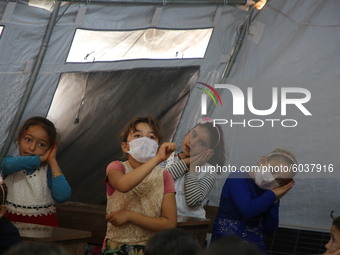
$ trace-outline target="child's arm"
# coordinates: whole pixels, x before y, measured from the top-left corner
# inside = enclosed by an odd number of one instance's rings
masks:
[[[125,223],[130,222],[139,225],[139,226],[152,231],[159,231],[164,229],[176,227],[177,220],[177,219],[175,193],[168,193],[164,194],[161,208],[161,217],[151,217],[140,214],[135,212],[124,210],[111,213],[106,216],[106,219],[112,224],[117,227]]]
[[[274,203],[277,199],[273,191],[269,190],[264,191],[261,195],[255,198],[252,197],[252,190],[249,189],[249,183],[248,185],[249,179],[245,178],[228,178],[227,182],[229,182],[230,192],[233,200],[240,212],[244,218],[249,219],[254,217],[268,210]]]
[[[189,168],[188,167],[184,161],[180,159],[177,163],[172,165],[168,167],[166,167],[166,169],[172,176],[174,180],[175,180],[181,176],[182,176],[187,172]]]
[[[34,171],[40,167],[40,157],[38,156],[21,156],[15,157],[11,156],[7,156],[2,160],[0,168],[2,172],[5,179],[8,175],[15,173],[19,171],[25,170],[29,173],[27,174],[32,174]]]
[[[132,171],[126,174],[121,171],[108,171],[108,178],[109,182],[113,188],[121,192],[125,193],[131,190],[139,184],[158,164],[167,159],[172,152],[176,149],[176,143],[163,143],[160,147],[156,155],[145,163],[136,168]]]
[[[48,176],[48,185],[51,190],[51,194],[53,199],[57,202],[64,202],[70,198],[71,194],[71,189],[65,177],[62,173],[58,163],[56,159],[57,149],[57,145],[55,145],[51,150],[48,155],[46,161],[49,166],[50,170],[47,174]]]
[[[186,202],[189,207],[192,207],[199,206],[208,195],[210,192],[215,182],[217,174],[214,172],[210,173],[210,172],[206,173],[201,179],[198,179],[198,174],[189,172],[185,176],[185,180],[184,187]]]

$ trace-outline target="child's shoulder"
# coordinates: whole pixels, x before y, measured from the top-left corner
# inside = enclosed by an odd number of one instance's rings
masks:
[[[116,160],[118,161],[114,161],[110,163],[107,167],[106,171],[107,173],[112,170],[123,170],[121,171],[125,172],[125,168],[123,164],[123,162]]]

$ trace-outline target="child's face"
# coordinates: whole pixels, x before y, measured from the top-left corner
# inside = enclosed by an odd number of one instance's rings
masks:
[[[135,131],[130,132],[127,138],[127,142],[143,137],[146,137],[157,142],[158,145],[159,141],[150,125],[146,123],[138,123],[135,128]],[[123,143],[122,147],[124,152],[130,151],[129,150],[129,148],[128,143]]]
[[[327,244],[325,246],[327,250],[326,254],[329,253],[333,253],[339,250],[340,250],[340,231],[333,225],[331,229],[331,238]]]
[[[198,126],[194,128],[186,135],[182,145],[182,151],[186,158],[187,157],[194,156],[210,148],[211,146],[211,139],[209,131],[204,127]]]
[[[291,168],[291,165],[282,160],[268,160],[270,161],[265,160],[266,164],[264,164],[271,167],[275,170],[270,172],[272,173],[272,174],[279,186],[283,186],[293,181],[293,176],[291,172],[290,171],[286,172]]]
[[[19,148],[19,152],[21,156],[41,156],[45,154],[48,150],[50,147],[50,140],[47,132],[39,125],[35,125],[29,127],[18,140]]]

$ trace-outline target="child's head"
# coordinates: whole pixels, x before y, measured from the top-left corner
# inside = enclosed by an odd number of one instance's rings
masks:
[[[7,209],[5,204],[7,196],[7,185],[6,187],[5,183],[0,183],[0,218],[3,217],[6,212]]]
[[[215,152],[209,161],[209,163],[223,165],[225,161],[226,157],[226,151],[224,145],[223,135],[221,127],[219,125],[215,125],[211,122],[203,122],[205,123],[200,123],[193,127],[188,133],[185,137],[182,146],[182,153],[187,157],[194,156],[206,150],[211,149]]]
[[[339,250],[340,250],[340,216],[334,219],[333,222],[331,229],[331,237],[329,241],[325,246],[327,250],[326,254],[327,253],[333,253]]]
[[[163,137],[161,130],[160,125],[157,120],[152,117],[148,116],[146,117],[137,117],[131,120],[125,127],[121,133],[120,138],[121,142],[128,142],[135,139],[142,137],[147,137],[153,140],[155,140],[159,145],[162,141]]]
[[[255,245],[252,244],[248,242],[237,236],[230,235],[219,239],[215,241],[207,248],[205,252],[201,253],[203,255],[260,255],[262,254]]]
[[[272,189],[281,186],[285,185],[291,182],[296,173],[292,170],[294,165],[298,163],[295,157],[290,151],[281,148],[277,148],[266,156],[261,157],[260,162],[261,168],[261,172],[254,172],[255,182],[260,188],[265,189]]]
[[[47,119],[43,117],[33,117],[25,121],[25,122],[19,130],[18,136],[16,140],[19,146],[19,152],[21,156],[29,156],[34,155],[39,156],[43,155],[52,147],[57,143],[57,138],[58,136],[57,131],[53,123]]]
[[[196,239],[187,232],[182,229],[176,228],[172,228],[174,229],[169,229],[161,231],[153,235],[148,241],[145,247],[144,255],[155,255],[159,254],[168,255],[193,255],[197,254],[197,252],[201,250],[201,247]]]
[[[161,143],[163,136],[158,121],[148,115],[147,117],[139,117],[135,118],[128,123],[125,127],[121,133],[120,137],[122,150],[125,157],[128,152],[133,158],[142,163],[146,162],[147,160],[157,152],[158,145]]]

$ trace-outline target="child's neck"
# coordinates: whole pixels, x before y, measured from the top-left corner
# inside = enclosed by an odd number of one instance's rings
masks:
[[[129,155],[128,158],[128,162],[133,169],[134,169],[142,165],[143,163],[140,162],[135,159]]]

